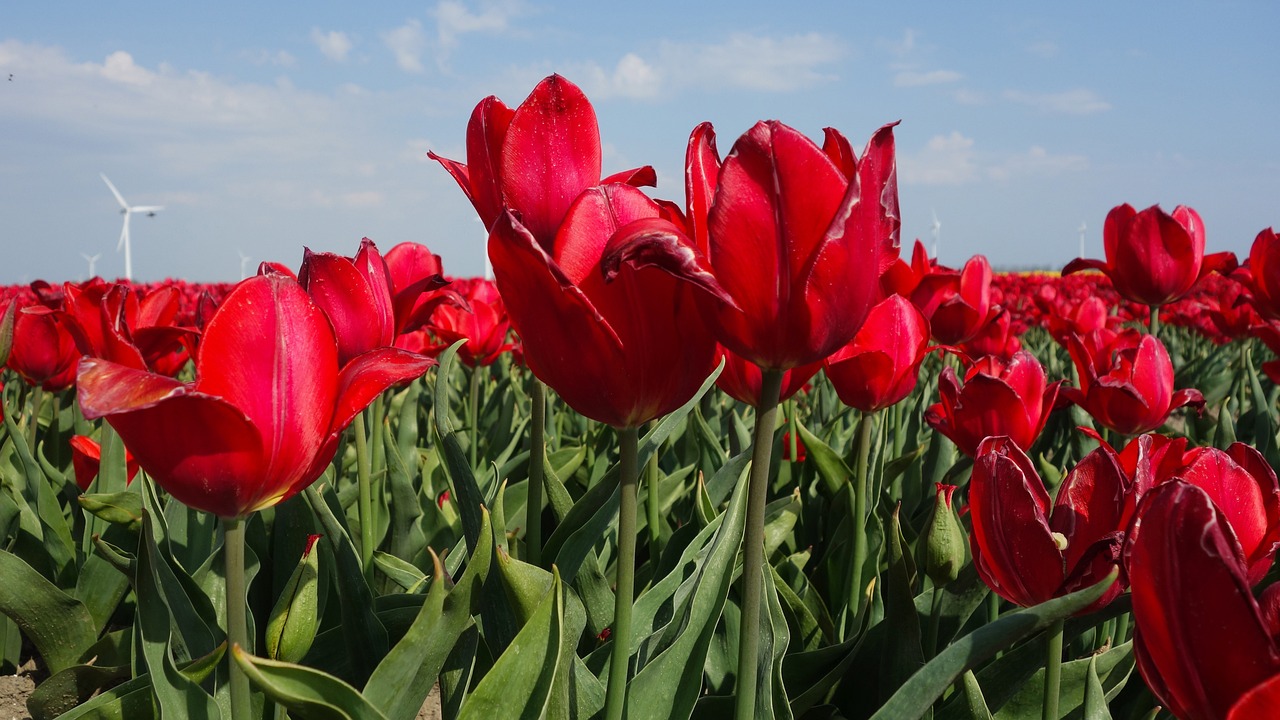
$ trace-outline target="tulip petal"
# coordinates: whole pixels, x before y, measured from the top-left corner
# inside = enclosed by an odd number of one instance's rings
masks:
[[[599,264],[607,281],[612,281],[624,263],[638,269],[649,267],[657,268],[702,290],[726,305],[737,307],[733,299],[718,282],[707,259],[697,250],[692,240],[679,228],[664,218],[646,218],[631,222],[618,229],[609,242]]]
[[[704,255],[709,255],[710,241],[707,222],[717,186],[721,161],[716,145],[714,130],[710,122],[702,122],[692,131],[687,145],[685,164],[685,183],[687,210],[687,220],[694,246]]]
[[[1255,720],[1259,718],[1276,717],[1280,712],[1280,672],[1245,693],[1231,708],[1227,716],[1227,720]]]
[[[622,184],[634,187],[655,187],[657,183],[656,172],[652,166],[645,166],[627,170],[616,173],[604,178],[599,183],[603,185],[614,184]]]
[[[341,433],[350,423],[354,417],[384,391],[393,386],[409,382],[421,376],[438,363],[435,359],[396,348],[384,347],[359,355],[343,367],[337,379],[337,402],[329,432],[333,434]]]

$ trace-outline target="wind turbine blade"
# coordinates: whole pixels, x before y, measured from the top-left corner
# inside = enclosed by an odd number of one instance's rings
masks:
[[[117,253],[124,249],[129,240],[129,223],[130,213],[126,211],[123,224],[122,231],[117,247]]]
[[[164,209],[164,206],[137,206],[130,208],[130,211],[136,213],[140,212],[145,213],[153,213],[158,212]]]
[[[121,207],[127,210],[128,206],[125,200],[104,173],[100,173],[101,177],[107,185],[117,200]]]

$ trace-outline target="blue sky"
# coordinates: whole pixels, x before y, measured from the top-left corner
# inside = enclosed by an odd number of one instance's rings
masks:
[[[1209,249],[1245,254],[1257,231],[1280,222],[1280,58],[1273,45],[1280,4],[1266,2],[898,3],[781,4],[774,2],[573,3],[441,0],[424,2],[266,4],[229,1],[197,8],[158,2],[82,2],[9,4],[0,25],[0,242],[0,284],[85,277],[88,255],[100,254],[96,272],[110,278],[123,274],[118,206],[97,174],[105,171],[130,203],[166,205],[155,218],[135,217],[131,223],[135,279],[236,280],[243,255],[298,266],[304,247],[353,254],[364,235],[386,248],[411,239],[440,252],[451,275],[481,273],[483,233],[470,205],[426,150],[462,160],[466,119],[479,99],[494,93],[514,107],[542,77],[557,71],[583,87],[598,109],[607,173],[646,163],[658,169],[659,195],[682,201],[681,166],[688,133],[699,121],[713,121],[722,153],[756,120],[775,117],[819,139],[824,126],[838,127],[859,149],[877,126],[901,119],[897,132],[904,245],[918,236],[931,246],[932,212],[940,218],[940,259],[953,267],[982,252],[998,267],[1059,267],[1078,254],[1080,224],[1086,224],[1086,256],[1101,257],[1101,222],[1114,204],[1193,206],[1205,217]]]

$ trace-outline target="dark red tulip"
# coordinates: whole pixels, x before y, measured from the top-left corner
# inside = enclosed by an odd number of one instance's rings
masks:
[[[1012,315],[999,306],[992,308],[993,314],[979,330],[977,334],[960,344],[960,350],[970,358],[979,358],[989,355],[995,356],[1007,361],[1016,353],[1022,349],[1022,342],[1012,323]]]
[[[74,385],[76,377],[76,364],[81,354],[65,322],[58,313],[43,306],[30,306],[16,310],[13,332],[13,341],[7,365],[30,385],[39,386],[48,391],[62,391]]]
[[[1105,260],[1077,258],[1064,267],[1063,274],[1068,275],[1086,269],[1096,269],[1108,276],[1119,294],[1130,301],[1151,306],[1164,305],[1185,296],[1202,276],[1210,272],[1228,272],[1236,266],[1235,256],[1228,252],[1205,255],[1205,229],[1199,214],[1191,208],[1180,205],[1169,215],[1156,204],[1140,212],[1127,203],[1113,208],[1108,214],[1103,228]]]
[[[497,284],[507,305],[512,324],[522,339],[524,358],[532,372],[580,414],[616,427],[633,427],[672,411],[690,398],[713,367],[715,344],[694,304],[694,291],[659,269],[624,267],[607,283],[600,264],[605,245],[616,228],[642,218],[659,216],[660,208],[641,191],[628,185],[611,183],[583,192],[566,213],[550,254],[511,212],[503,214],[490,233],[489,252]]]
[[[1261,340],[1268,349],[1275,355],[1280,356],[1280,323],[1274,322],[1267,322],[1253,328],[1251,334]],[[1272,359],[1261,364],[1261,370],[1275,383],[1280,385],[1280,360]]]
[[[65,283],[63,315],[81,353],[138,369],[174,376],[186,366],[191,348],[196,346],[199,334],[195,328],[182,326],[178,322],[181,300],[181,291],[175,285],[166,285],[144,293],[128,285],[99,282],[80,285]]]
[[[872,308],[865,322],[852,341],[828,357],[824,364],[825,371],[842,402],[864,412],[874,412],[893,405],[905,398],[916,386],[920,364],[928,348],[929,328],[927,320],[912,304],[900,295],[891,295]]]
[[[917,241],[912,268],[928,267],[908,296],[929,321],[933,337],[941,344],[957,345],[977,336],[998,312],[991,299],[992,270],[986,258],[978,254],[968,260],[959,272],[940,266],[928,266],[917,259],[923,256],[923,246]]]
[[[460,293],[470,307],[470,312],[455,305],[445,305],[438,307],[432,317],[431,330],[446,347],[461,339],[468,340],[458,351],[458,358],[469,367],[488,366],[498,359],[501,354],[511,349],[512,345],[508,340],[510,323],[504,304],[495,284],[482,278],[453,283],[460,287]]]
[[[364,237],[354,259],[331,253],[316,253],[304,248],[304,258],[297,280],[330,319],[338,341],[339,363],[344,365],[354,357],[377,348],[392,346],[396,335],[396,328],[390,274],[374,242]]]
[[[880,295],[879,277],[896,255],[899,223],[892,124],[875,132],[859,161],[843,153],[829,153],[792,128],[775,121],[760,122],[740,138],[722,164],[718,160],[709,124],[694,129],[686,156],[686,225],[666,219],[651,219],[626,227],[612,240],[607,268],[623,262],[660,267],[712,293],[701,296],[720,344],[765,369],[788,369],[819,361],[850,341]]]
[[[989,356],[978,361],[967,372],[962,386],[952,367],[944,368],[939,381],[939,402],[926,409],[925,420],[929,425],[952,440],[963,453],[973,456],[982,440],[990,436],[1008,436],[1021,448],[1030,448],[1043,429],[1055,404],[1061,381],[1048,383],[1044,369],[1036,358],[1026,351],[1020,351],[1008,362]]]
[[[1176,479],[1149,492],[1141,505],[1124,551],[1130,584],[1135,625],[1134,648],[1139,672],[1162,705],[1183,720],[1220,720],[1249,692],[1280,674],[1280,649],[1273,638],[1279,628],[1265,619],[1253,595],[1244,558],[1229,520],[1204,490]],[[1266,714],[1242,717],[1270,717]]]
[[[1069,351],[1078,371],[1080,388],[1063,387],[1063,396],[1084,409],[1101,424],[1121,434],[1130,435],[1150,431],[1162,425],[1173,410],[1184,406],[1203,407],[1203,395],[1196,389],[1174,390],[1173,367],[1163,343],[1156,337],[1131,331],[1120,335],[1110,344],[1102,348],[1089,348],[1081,338],[1073,336],[1069,345]]]
[[[1248,288],[1253,306],[1259,314],[1269,320],[1280,320],[1280,238],[1272,228],[1267,228],[1258,233],[1252,245],[1247,263],[1236,275]]]
[[[336,337],[327,318],[294,280],[278,273],[243,280],[227,297],[208,324],[197,356],[194,384],[88,357],[81,361],[78,378],[80,407],[87,419],[106,418],[144,469],[175,498],[190,506],[225,517],[236,517],[271,506],[304,489],[321,474],[335,453],[340,435],[355,415],[389,386],[421,376],[435,361],[386,347],[360,356],[339,368]]]
[[[976,568],[986,584],[1001,597],[1026,608],[1100,582],[1117,566],[1125,534],[1122,521],[1125,497],[1129,489],[1126,478],[1112,455],[1096,451],[1084,457],[1066,478],[1052,502],[1030,459],[1009,437],[987,437],[976,452],[969,488],[969,504],[972,527],[970,546]],[[1118,582],[1085,612],[1103,607],[1124,590]]]
[[[718,387],[733,398],[753,407],[758,407],[761,393],[762,371],[758,366],[732,353],[721,346],[717,346],[718,358],[723,358],[725,365],[716,382]],[[806,386],[812,378],[822,367],[820,361],[784,371],[779,402],[789,399]]]
[[[87,491],[99,472],[101,460],[101,448],[98,442],[86,436],[80,435],[74,435],[69,442],[72,453],[72,464],[76,482],[81,491]],[[140,468],[137,461],[130,452],[126,449],[125,453],[126,457],[127,483],[131,483]]]
[[[1250,299],[1250,295],[1240,283],[1226,279],[1217,289],[1216,293],[1207,296],[1199,304],[1207,315],[1209,320],[1209,325],[1215,332],[1207,335],[1216,343],[1221,344],[1247,337],[1253,328],[1264,322]],[[1256,294],[1251,296],[1256,299]]]

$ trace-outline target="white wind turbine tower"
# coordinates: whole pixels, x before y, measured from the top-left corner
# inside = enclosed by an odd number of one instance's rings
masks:
[[[935,263],[938,259],[938,255],[939,243],[941,224],[938,218],[935,210],[931,210],[933,219],[932,227],[931,228],[933,244],[932,253]]]
[[[88,263],[88,279],[95,277],[95,273],[96,261],[101,257],[100,253],[91,256],[83,253],[81,255]]]
[[[1079,237],[1079,253],[1078,257],[1083,258],[1085,257],[1085,236],[1087,228],[1086,222],[1082,221],[1078,229]]]
[[[243,280],[247,277],[247,266],[252,258],[238,249],[237,252],[240,259],[240,279]]]
[[[161,206],[130,206],[103,172],[99,174],[107,185],[122,208],[121,212],[124,217],[122,231],[117,248],[117,252],[123,249],[125,257],[125,280],[131,280],[131,254],[129,224],[130,218],[133,213],[144,213],[151,217],[164,208]]]

